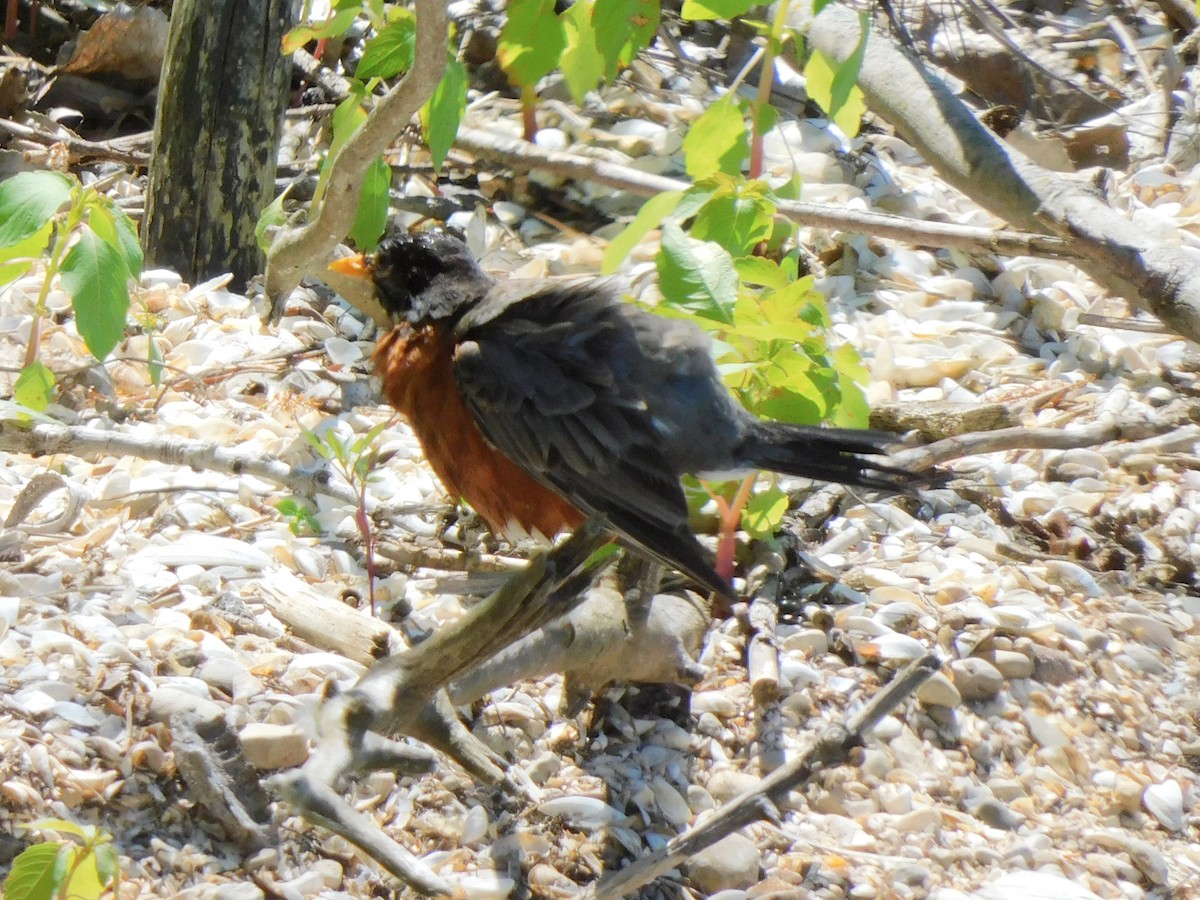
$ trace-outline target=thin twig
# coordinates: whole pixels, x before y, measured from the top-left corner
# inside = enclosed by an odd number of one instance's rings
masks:
[[[328,469],[303,470],[290,466],[276,458],[240,453],[214,443],[178,437],[146,438],[111,432],[101,432],[82,427],[40,424],[25,429],[12,421],[0,422],[0,451],[33,455],[66,454],[77,456],[100,456],[131,457],[235,475],[250,475],[278,484],[302,495],[320,493],[350,504],[358,504],[357,493],[333,477]],[[404,514],[416,510],[405,508],[387,511],[393,514]]]
[[[6,119],[0,119],[0,129],[16,136],[47,146],[60,143],[66,146],[72,163],[91,158],[103,158],[133,166],[145,167],[149,161],[149,152],[131,149],[149,142],[150,132],[127,136],[104,142],[95,142],[71,135],[67,136],[46,132]]]
[[[720,808],[707,820],[672,839],[664,848],[638,860],[623,870],[606,875],[582,895],[587,900],[606,900],[627,896],[690,857],[743,827],[774,813],[777,802],[816,773],[843,763],[852,749],[863,742],[865,733],[936,672],[942,663],[935,654],[929,654],[905,668],[867,704],[840,724],[827,727],[808,750]]]
[[[850,231],[927,246],[972,249],[983,247],[1008,255],[1035,255],[1047,257],[1069,257],[1068,244],[1059,238],[1044,235],[913,220],[898,216],[858,211],[799,201],[779,201],[778,210],[784,217],[805,225]],[[542,171],[619,188],[641,196],[651,196],[667,191],[685,191],[691,186],[688,182],[637,170],[623,165],[560,151],[549,151],[515,138],[508,138],[478,129],[460,128],[455,146],[481,159],[499,163],[517,172]]]
[[[1161,420],[1129,422],[1099,422],[1084,427],[1071,429],[1014,427],[985,432],[953,436],[922,447],[896,452],[891,463],[899,468],[920,472],[947,461],[975,454],[1015,450],[1046,449],[1059,450],[1092,447],[1118,440],[1139,440],[1181,429],[1180,422],[1165,414]],[[1192,441],[1200,437],[1200,428],[1184,425]]]

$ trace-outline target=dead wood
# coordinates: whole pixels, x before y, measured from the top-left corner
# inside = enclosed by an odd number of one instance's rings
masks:
[[[916,472],[925,471],[933,466],[966,456],[991,452],[1033,449],[1049,449],[1060,450],[1098,446],[1114,441],[1138,441],[1168,433],[1176,436],[1183,442],[1194,442],[1200,433],[1200,427],[1185,423],[1164,412],[1163,418],[1150,421],[1101,422],[1075,429],[1017,427],[950,437],[922,447],[900,451],[893,455],[893,464]],[[1123,452],[1130,452],[1127,445],[1123,445]]]
[[[877,31],[871,34],[858,82],[870,108],[888,121],[947,182],[1015,227],[1052,233],[1068,240],[1081,268],[1111,291],[1154,314],[1178,334],[1200,341],[1200,255],[1176,242],[1166,246],[1114,210],[1086,183],[1037,166],[1003,145],[941,81],[918,61]],[[842,63],[859,42],[858,14],[840,5],[828,5],[814,18],[807,3],[794,21],[813,47]]]
[[[455,704],[469,703],[496,688],[557,672],[564,673],[561,714],[574,715],[600,688],[614,681],[695,685],[705,672],[696,661],[711,619],[706,604],[694,595],[655,594],[642,621],[632,623],[625,597],[608,583],[593,587],[586,600],[569,613],[515,643],[450,685],[449,694]]]
[[[82,457],[93,456],[132,457],[236,475],[252,475],[288,488],[302,495],[321,493],[357,506],[359,498],[357,493],[333,477],[329,469],[300,470],[274,458],[240,453],[215,443],[178,437],[142,438],[116,432],[104,432],[82,427],[40,423],[27,428],[13,421],[0,421],[0,450],[37,456],[53,454],[69,454]],[[410,510],[397,509],[389,512],[400,514]]]
[[[268,786],[309,819],[331,828],[381,864],[389,872],[423,893],[449,893],[447,884],[385,834],[377,822],[357,811],[336,789],[342,778],[373,769],[419,766],[421,761],[408,746],[388,737],[405,733],[442,746],[465,738],[468,745],[479,743],[461,726],[443,690],[446,684],[505,647],[570,610],[606,563],[591,556],[610,539],[601,520],[592,518],[554,550],[533,556],[527,567],[453,625],[416,646],[377,661],[351,690],[329,696],[318,713],[318,739],[315,752],[302,767],[273,777]],[[486,752],[466,764],[473,775],[517,793],[522,787],[503,774],[501,760]]]
[[[988,250],[1009,255],[1028,254],[1051,257],[1069,254],[1069,246],[1058,238],[1046,235],[997,231],[993,229],[918,220],[888,214],[854,210],[814,203],[782,200],[776,205],[780,214],[803,225],[863,233],[924,246]],[[538,171],[604,184],[644,196],[651,196],[666,191],[683,191],[690,187],[689,182],[638,170],[632,167],[560,151],[550,151],[524,141],[465,127],[460,129],[454,146],[473,155],[473,161],[488,160],[519,172]]]
[[[747,673],[752,693],[757,704],[762,707],[778,699],[781,695],[780,678],[779,647],[777,634],[778,610],[777,601],[782,573],[786,565],[783,554],[760,543],[757,548],[758,560],[747,576],[752,598],[748,608]]]
[[[271,246],[266,267],[266,292],[272,303],[271,319],[276,322],[282,315],[287,298],[305,274],[318,274],[331,259],[338,241],[351,231],[357,211],[362,179],[368,167],[408,125],[413,116],[432,94],[446,67],[447,6],[439,0],[415,0],[417,27],[413,65],[399,83],[378,100],[361,129],[341,148],[331,168],[323,201],[305,226],[278,235]],[[354,279],[338,279],[334,275],[329,281],[355,305],[379,315],[381,310],[368,291],[355,292],[352,286]]]

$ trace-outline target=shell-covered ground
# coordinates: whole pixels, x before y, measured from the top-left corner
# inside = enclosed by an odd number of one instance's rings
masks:
[[[1064,262],[910,248],[864,236],[803,229],[839,339],[855,345],[870,368],[869,399],[937,418],[938,410],[993,409],[1001,424],[1071,431],[1108,423],[1147,424],[1154,436],[1057,451],[1035,447],[966,456],[947,465],[951,480],[910,500],[846,494],[819,523],[797,512],[810,490],[797,483],[789,525],[840,583],[820,593],[800,570],[785,575],[780,644],[783,698],[761,707],[747,687],[744,638],[735,619],[714,623],[700,659],[708,673],[690,697],[614,686],[580,717],[559,717],[560,678],[514,684],[465,711],[474,732],[525,772],[540,796],[514,799],[481,788],[450,763],[420,778],[380,773],[352,785],[354,803],[468,897],[571,897],[606,871],[656,848],[808,744],[816,730],[862,704],[903,663],[935,648],[948,662],[940,674],[874,731],[857,766],[825,771],[780,805],[778,818],[750,826],[642,891],[641,897],[1200,897],[1200,691],[1200,538],[1198,348],[1165,332],[1122,326],[1137,315]],[[52,285],[41,353],[64,387],[49,415],[74,431],[53,454],[0,453],[0,547],[0,866],[44,834],[18,827],[50,816],[100,826],[113,835],[123,868],[122,896],[248,897],[381,896],[391,883],[346,842],[278,807],[272,845],[251,851],[233,839],[188,780],[178,736],[155,708],[187,696],[216,706],[262,771],[302,759],[323,683],[352,684],[364,668],[316,641],[295,639],[267,607],[271,591],[306,591],[361,605],[369,591],[353,493],[333,467],[340,498],[217,469],[202,455],[168,462],[105,447],[117,435],[148,446],[185,438],[310,472],[325,466],[304,432],[351,441],[391,417],[369,376],[376,329],[314,291],[298,291],[279,326],[263,324],[264,301],[215,282],[190,287],[169,272],[149,271],[135,293],[164,358],[158,384],[146,363],[146,336],[132,337],[98,370],[75,332],[66,293]],[[377,440],[382,457],[365,489],[379,531],[424,551],[424,567],[387,565],[375,588],[380,613],[419,635],[457,618],[479,578],[463,575],[463,543],[478,556],[478,528],[456,517],[403,422]],[[803,171],[804,199],[979,225],[1000,224],[930,176],[900,139],[876,135],[852,166],[821,122],[783,123],[767,142],[767,172]],[[535,276],[597,272],[605,235],[564,238],[520,203],[502,202],[491,215],[457,212],[491,269]],[[1173,225],[1192,248],[1200,246],[1200,174],[1150,160],[1114,175],[1112,203],[1148,226]],[[692,110],[630,94],[622,99],[626,120],[603,152],[625,162],[676,160]],[[43,278],[35,273],[0,291],[0,364],[19,368]],[[590,123],[547,110],[542,141],[572,150],[596,137]],[[584,184],[554,183],[553,188],[617,215],[635,212],[639,199]],[[495,100],[471,108],[470,125],[516,134],[514,109]],[[646,271],[653,238],[635,252],[630,274]],[[288,513],[286,500],[310,505],[312,520]]]

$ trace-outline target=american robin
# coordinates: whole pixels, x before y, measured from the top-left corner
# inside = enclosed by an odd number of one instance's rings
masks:
[[[622,300],[614,290],[595,280],[563,287],[536,280],[495,280],[484,272],[461,241],[442,232],[389,237],[371,254],[338,260],[331,270],[373,279],[379,300],[397,324],[380,342],[374,358],[386,397],[409,421],[433,469],[449,492],[467,501],[494,531],[510,538],[536,533],[548,537],[581,524],[587,514],[603,514],[620,540],[678,569],[725,598],[734,599],[732,588],[717,572],[689,525],[680,476],[761,469],[870,488],[902,491],[919,477],[876,458],[895,439],[887,433],[796,425],[760,419],[743,408],[723,383],[711,358],[709,337],[693,323],[661,317]]]

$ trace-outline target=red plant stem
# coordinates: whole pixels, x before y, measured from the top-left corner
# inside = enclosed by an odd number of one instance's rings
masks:
[[[536,114],[537,98],[536,92],[531,88],[522,89],[521,100],[523,128],[523,138],[531,144],[535,139],[538,129]]]
[[[8,0],[6,8],[4,32],[4,38],[5,42],[10,43],[15,39],[17,33],[18,23],[18,18],[19,0]]]
[[[24,363],[23,367],[27,368],[37,361],[40,341],[40,333],[41,315],[35,315],[31,324],[29,338],[27,343]]]
[[[742,512],[750,497],[757,474],[751,473],[745,477],[739,486],[732,502],[711,490],[706,482],[702,484],[718,507],[720,522],[715,567],[718,574],[727,581],[731,581],[734,571],[734,554],[736,546],[736,533]]]
[[[364,476],[360,490],[359,505],[355,515],[356,524],[364,543],[364,563],[368,580],[368,595],[372,617],[376,615],[376,594],[375,590],[376,574],[376,568],[374,554],[374,536],[369,517],[366,512],[366,490],[367,484]]]

